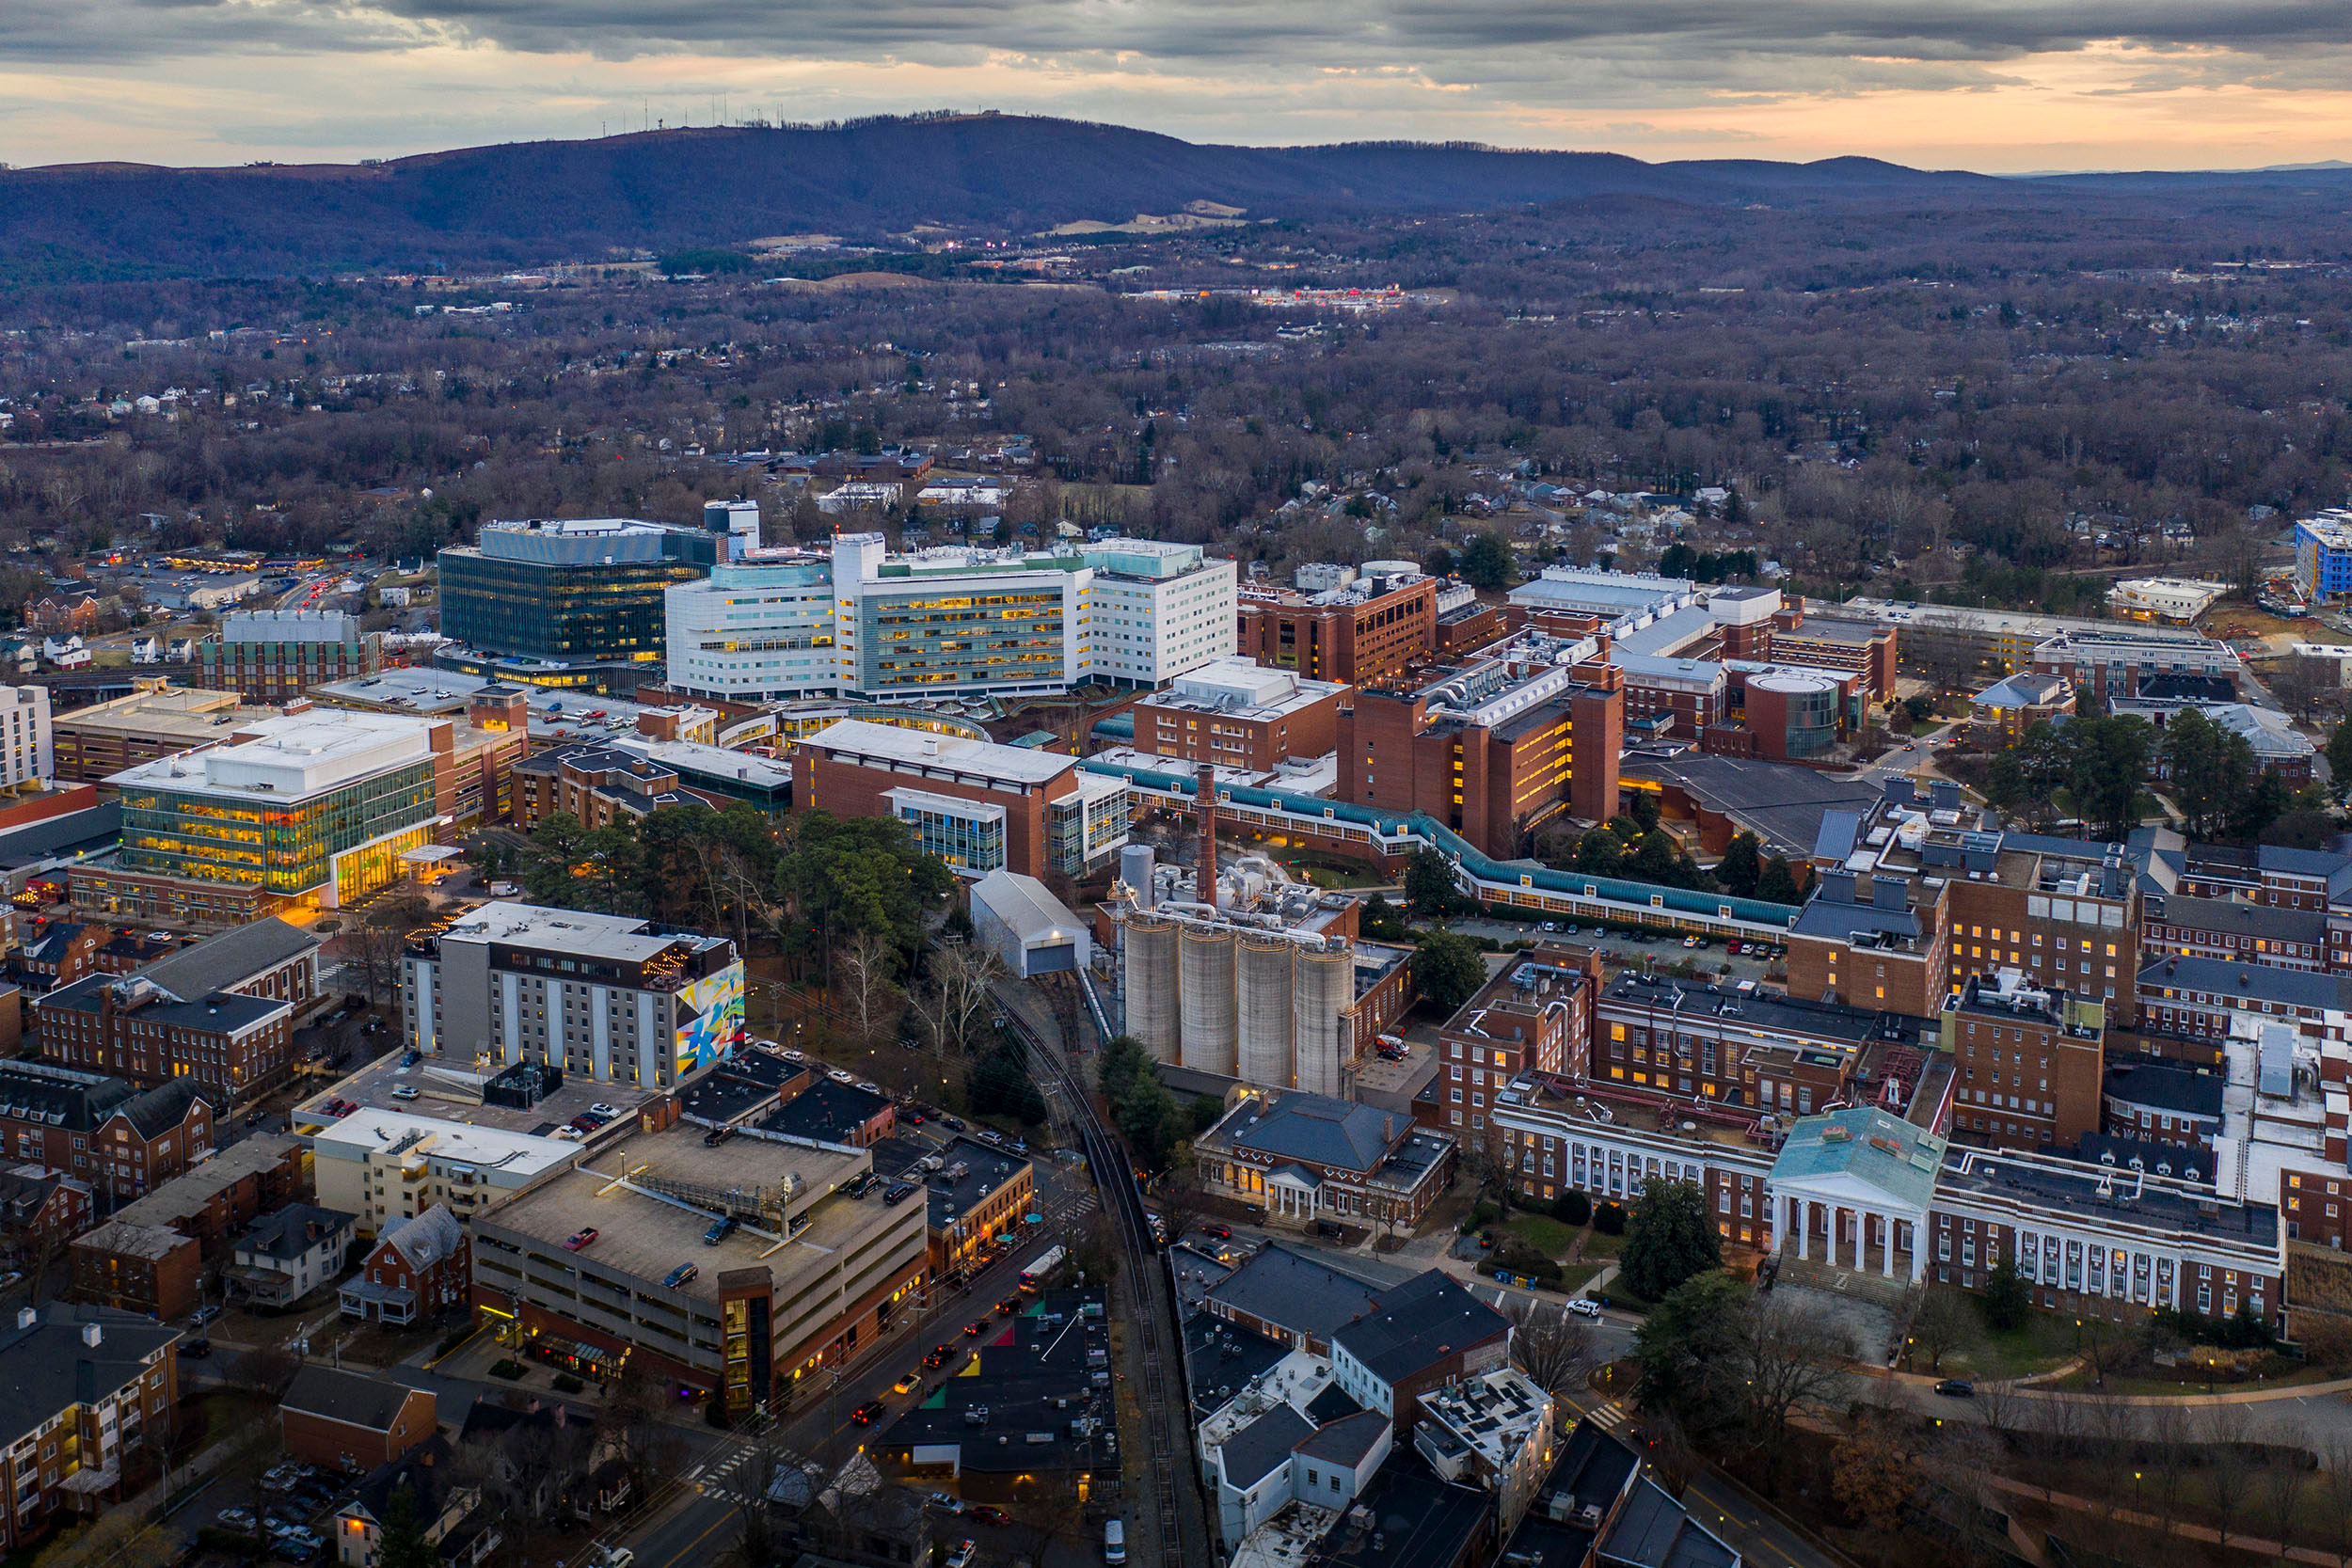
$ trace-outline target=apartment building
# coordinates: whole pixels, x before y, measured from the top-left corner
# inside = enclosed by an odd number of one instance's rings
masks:
[[[1273,771],[1287,760],[1320,758],[1337,747],[1339,713],[1351,689],[1341,683],[1310,679],[1233,656],[1206,663],[1136,703],[1134,708],[1136,748],[1152,755],[1248,771]]]
[[[41,785],[56,777],[55,743],[49,689],[43,686],[0,687],[0,787],[16,792]]]
[[[2272,967],[2313,971],[2331,969],[2330,921],[2325,911],[2252,903],[2237,898],[2213,898],[2149,892],[2142,892],[2139,942],[2144,958],[2190,957],[2258,963]]]
[[[568,1370],[601,1372],[640,1358],[665,1381],[704,1391],[733,1412],[781,1408],[823,1384],[823,1369],[878,1340],[917,1307],[927,1273],[925,1206],[884,1203],[880,1190],[853,1198],[840,1190],[873,1167],[867,1150],[777,1144],[741,1134],[712,1145],[702,1128],[684,1124],[630,1136],[608,1152],[623,1178],[571,1169],[474,1217],[474,1306],[519,1353]]]
[[[2313,606],[2331,604],[2352,591],[2352,510],[2330,508],[2297,521],[2295,531],[2296,561],[2294,578],[2296,592]]]
[[[55,1305],[16,1308],[11,1328],[0,1336],[0,1353],[11,1370],[12,1396],[0,1421],[0,1443],[12,1507],[0,1511],[0,1544],[12,1551],[26,1549],[63,1521],[90,1517],[135,1494],[159,1468],[178,1396],[176,1348],[183,1331],[130,1314],[98,1307]]]
[[[555,1066],[573,1078],[668,1087],[720,1058],[739,1036],[743,1017],[743,968],[732,942],[717,936],[654,934],[641,919],[494,901],[448,919],[411,937],[402,961],[403,1015],[409,1046],[468,1070],[502,1069],[525,1062]]]
[[[975,879],[1000,868],[1041,879],[1055,871],[1080,878],[1105,863],[1126,840],[1129,818],[1128,786],[1119,778],[1079,770],[1073,759],[1056,753],[846,719],[802,741],[795,764],[805,770],[805,789],[795,803],[844,817],[893,816],[907,824],[917,848],[946,860],[960,876]]]
[[[496,1203],[534,1189],[578,1163],[583,1150],[579,1143],[403,1112],[362,1109],[329,1122],[314,1135],[314,1178],[321,1205],[353,1214],[358,1235],[380,1239],[437,1207],[467,1222]]]
[[[1406,815],[1423,812],[1487,854],[1509,859],[1520,853],[1526,830],[1552,816],[1604,821],[1617,810],[1619,760],[1625,727],[1623,673],[1604,659],[1593,640],[1567,645],[1530,632],[1464,666],[1424,669],[1408,684],[1360,689],[1340,713],[1338,799],[1353,804]]]
[[[1309,679],[1359,686],[1392,679],[1433,656],[1441,583],[1407,562],[1368,562],[1355,580],[1343,586],[1311,592],[1253,586],[1238,594],[1236,652],[1261,664],[1290,671]]]
[[[238,1108],[274,1088],[290,1074],[293,1017],[319,993],[318,938],[283,921],[270,918],[206,939],[123,975],[95,974],[42,997],[34,1008],[36,1033],[45,1055],[54,1062],[87,1072],[110,1073],[150,1086],[183,1082],[221,1113]]]
[[[2033,672],[2070,678],[2078,693],[2092,693],[2106,703],[2137,696],[2147,683],[2165,677],[2192,677],[2226,684],[2233,692],[2242,685],[2243,664],[2233,648],[2191,630],[2173,631],[2145,626],[2123,627],[2095,623],[2066,629],[2034,647],[2029,667]]]
[[[60,1171],[121,1203],[180,1175],[213,1150],[214,1106],[188,1078],[175,1078],[144,1091],[122,1078],[36,1061],[0,1061],[0,1147],[9,1158]]]
[[[268,610],[231,612],[222,617],[216,632],[197,643],[194,662],[185,670],[189,684],[199,689],[237,693],[244,702],[280,705],[324,683],[377,674],[383,668],[383,634],[362,631],[359,615],[341,610]]]

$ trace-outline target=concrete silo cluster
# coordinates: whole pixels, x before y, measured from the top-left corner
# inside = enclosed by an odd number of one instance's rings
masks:
[[[1322,927],[1345,902],[1253,872],[1247,862],[1224,879],[1217,904],[1170,894],[1192,892],[1175,867],[1154,867],[1149,847],[1132,846],[1122,852],[1120,883],[1110,907],[1120,927],[1120,977],[1127,1028],[1156,1060],[1263,1085],[1340,1096],[1356,1054],[1356,961],[1352,941]]]

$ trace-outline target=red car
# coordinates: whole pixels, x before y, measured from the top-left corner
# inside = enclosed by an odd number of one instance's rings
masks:
[[[1010,1516],[1002,1509],[983,1504],[971,1504],[964,1511],[964,1517],[988,1525],[1000,1526],[1010,1524]]]
[[[600,1233],[596,1227],[587,1227],[574,1232],[564,1243],[567,1250],[580,1251],[592,1244],[597,1240]]]

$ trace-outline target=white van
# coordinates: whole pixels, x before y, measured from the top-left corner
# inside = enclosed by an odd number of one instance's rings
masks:
[[[1122,1564],[1126,1560],[1123,1527],[1123,1521],[1115,1517],[1106,1521],[1104,1528],[1104,1561],[1109,1564]]]

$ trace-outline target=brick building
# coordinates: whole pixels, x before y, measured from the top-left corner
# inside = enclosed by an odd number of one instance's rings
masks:
[[[1776,662],[1848,672],[1862,675],[1867,682],[1868,702],[1883,702],[1894,696],[1898,657],[1898,633],[1892,626],[1870,626],[1846,621],[1819,620],[1807,623],[1802,603],[1783,606],[1771,616],[1770,657]]]
[[[279,703],[298,696],[316,685],[379,673],[383,667],[382,635],[361,632],[358,615],[336,610],[264,610],[224,615],[217,635],[198,644],[196,662],[186,671],[191,685],[203,689],[236,691],[246,700],[256,704]]]
[[[383,1231],[351,1280],[341,1288],[342,1315],[402,1325],[433,1319],[464,1307],[470,1299],[471,1240],[445,1205],[437,1205]]]
[[[1343,587],[1315,593],[1246,586],[1237,594],[1237,653],[1263,665],[1288,670],[1309,679],[1359,685],[1395,676],[1434,654],[1438,616],[1439,580],[1398,562],[1394,571],[1373,572]]]
[[[183,1331],[101,1307],[56,1306],[18,1307],[10,1330],[0,1335],[0,1354],[10,1370],[10,1399],[0,1420],[0,1457],[10,1481],[12,1506],[0,1512],[0,1548],[24,1551],[62,1520],[90,1516],[135,1495],[155,1472],[178,1397],[176,1347]]]
[[[595,742],[552,749],[518,761],[511,769],[511,811],[516,827],[528,831],[555,813],[569,813],[589,829],[640,820],[660,807],[692,803],[698,799],[682,788],[677,771],[640,754]]]
[[[0,1152],[14,1160],[56,1169],[118,1201],[127,1201],[180,1175],[213,1149],[214,1106],[183,1077],[143,1091],[120,1078],[33,1061],[0,1061]]]
[[[95,1220],[95,1195],[89,1185],[55,1169],[30,1164],[0,1170],[0,1259],[9,1269],[27,1272],[35,1261],[61,1251],[72,1239],[88,1229]]]
[[[303,1367],[279,1402],[284,1449],[291,1458],[344,1473],[367,1472],[393,1462],[436,1434],[437,1403],[432,1392],[313,1363]]]
[[[2119,1060],[2106,1068],[2102,1087],[2104,1130],[2110,1135],[2133,1139],[2139,1144],[2209,1151],[2223,1121],[2225,1082],[2221,1077],[2167,1061],[2141,1058]]]
[[[2026,1148],[2075,1148],[2084,1133],[2103,1130],[2105,1006],[2061,991],[2045,991],[2026,985],[2018,972],[2009,971],[1993,979],[1973,974],[1944,1006],[1941,1036],[1955,1063],[1953,1124],[1962,1131],[1981,1133],[1996,1145],[2022,1141]]]
[[[71,1292],[75,1300],[119,1310],[150,1314],[160,1320],[173,1319],[194,1308],[199,1300],[202,1269],[202,1247],[197,1240],[167,1227],[114,1218],[75,1239],[70,1245]]]
[[[1598,953],[1540,946],[1513,960],[1442,1026],[1438,1047],[1440,1087],[1447,1126],[1472,1149],[1485,1148],[1486,1113],[1507,1085],[1526,1072],[1583,1077],[1589,1071],[1594,1000],[1601,986],[1602,973]]]
[[[1486,854],[1508,858],[1521,853],[1523,833],[1537,821],[1561,814],[1581,820],[1604,821],[1616,811],[1625,714],[1622,673],[1607,663],[1554,664],[1540,659],[1532,646],[1517,641],[1471,665],[1423,672],[1411,687],[1368,688],[1358,691],[1340,718],[1338,798],[1350,803],[1404,814],[1425,813]]]
[[[1246,1096],[1194,1144],[1205,1191],[1263,1212],[1266,1223],[1304,1228],[1323,1219],[1356,1226],[1406,1228],[1416,1226],[1447,1189],[1458,1160],[1457,1142],[1447,1132],[1422,1128],[1407,1115],[1304,1092]]]
[[[132,695],[56,713],[52,720],[57,778],[96,783],[123,770],[170,755],[211,749],[235,735],[239,725],[277,715],[277,709],[240,706],[241,697],[235,690],[187,689],[163,678],[134,678]]]
[[[2191,957],[2259,964],[2280,968],[2316,971],[2339,967],[2330,961],[2329,916],[2321,910],[2249,902],[2235,897],[2220,898],[2145,893],[2140,899],[2140,948],[2150,960],[2164,957]]]
[[[1073,758],[1049,752],[845,719],[802,741],[795,758],[806,786],[796,784],[796,808],[827,811],[838,817],[891,816],[907,824],[916,849],[943,857],[960,875],[975,879],[999,867],[1042,879],[1057,871],[1079,878],[1107,863],[1128,834],[1128,792],[1123,780],[1078,770]]]
[[[1351,691],[1344,684],[1298,676],[1290,671],[1264,667],[1241,658],[1216,660],[1176,679],[1169,687],[1143,697],[1133,706],[1136,748],[1154,755],[1248,771],[1270,771],[1289,758],[1319,758],[1336,749],[1340,710]]]

